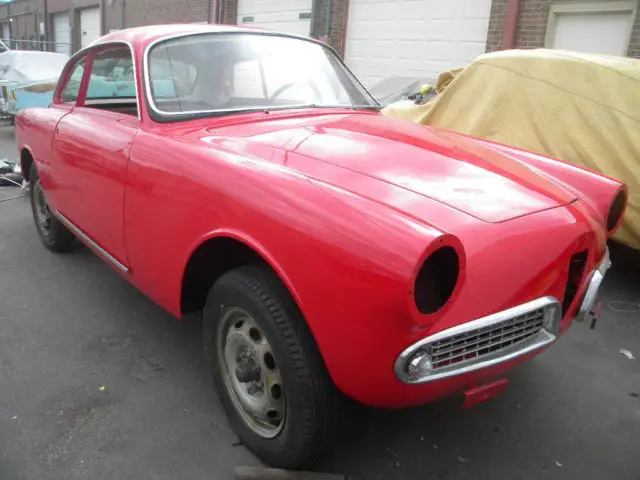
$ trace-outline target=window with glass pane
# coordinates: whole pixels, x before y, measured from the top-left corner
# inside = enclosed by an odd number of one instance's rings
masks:
[[[80,86],[83,76],[86,59],[83,59],[76,64],[73,68],[72,72],[66,85],[62,93],[62,101],[66,103],[71,103],[76,101],[78,97]]]
[[[130,50],[126,48],[115,48],[99,52],[96,56],[93,61],[87,92],[85,103],[89,105],[93,104],[92,100],[102,100],[113,99],[136,100],[136,88],[134,78],[134,68]]]
[[[243,33],[239,34],[214,34],[196,35],[167,40],[153,47],[149,55],[149,74],[147,80],[150,84],[152,105],[158,113],[200,113],[271,108],[304,107],[355,107],[374,108],[378,105],[340,61],[332,51],[317,43],[286,36]],[[162,92],[159,87],[164,85]]]

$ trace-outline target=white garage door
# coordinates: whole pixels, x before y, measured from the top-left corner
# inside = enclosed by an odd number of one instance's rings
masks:
[[[351,0],[349,6],[345,56],[346,63],[364,84],[369,87],[388,76],[415,77],[434,79],[444,70],[466,65],[485,51],[492,0]]]
[[[242,25],[275,30],[300,35],[308,36],[311,28],[311,22],[312,0],[238,0],[238,9],[237,24]]]
[[[584,52],[626,56],[633,22],[633,12],[621,12],[619,13],[594,13],[572,14],[559,14],[556,21],[552,47],[554,48]]]
[[[61,13],[53,15],[53,33],[54,49],[57,53],[61,53],[71,55],[71,42],[69,16],[68,13]]]
[[[99,8],[88,8],[80,11],[81,47],[85,47],[90,43],[100,37],[100,12]]]

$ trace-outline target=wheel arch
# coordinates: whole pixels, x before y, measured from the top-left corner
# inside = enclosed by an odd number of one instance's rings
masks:
[[[34,155],[31,149],[27,146],[23,146],[20,151],[20,164],[22,175],[26,181],[30,181],[30,173],[32,165],[36,164],[36,160]]]
[[[183,270],[180,295],[180,309],[182,315],[200,310],[204,307],[208,291],[218,278],[230,270],[244,265],[257,264],[262,265],[279,280],[298,308],[302,312],[300,297],[283,269],[259,242],[236,231],[226,230],[215,232],[200,240],[192,250]]]

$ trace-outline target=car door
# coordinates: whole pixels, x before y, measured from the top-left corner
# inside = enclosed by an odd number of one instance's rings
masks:
[[[86,69],[73,110],[60,120],[55,131],[52,153],[52,174],[56,189],[55,195],[56,207],[61,218],[78,235],[88,242],[104,256],[122,270],[127,270],[128,261],[125,244],[123,218],[125,182],[129,156],[134,139],[140,126],[135,79],[110,75],[117,66],[117,72],[132,71],[133,60],[130,48],[122,44],[97,47],[89,53]]]

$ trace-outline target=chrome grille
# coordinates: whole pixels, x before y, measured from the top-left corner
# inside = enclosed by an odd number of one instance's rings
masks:
[[[434,371],[440,368],[448,367],[463,362],[480,358],[486,355],[493,354],[538,335],[543,328],[545,316],[545,308],[540,308],[495,324],[462,333],[433,342],[429,344],[432,360],[432,364]]]

